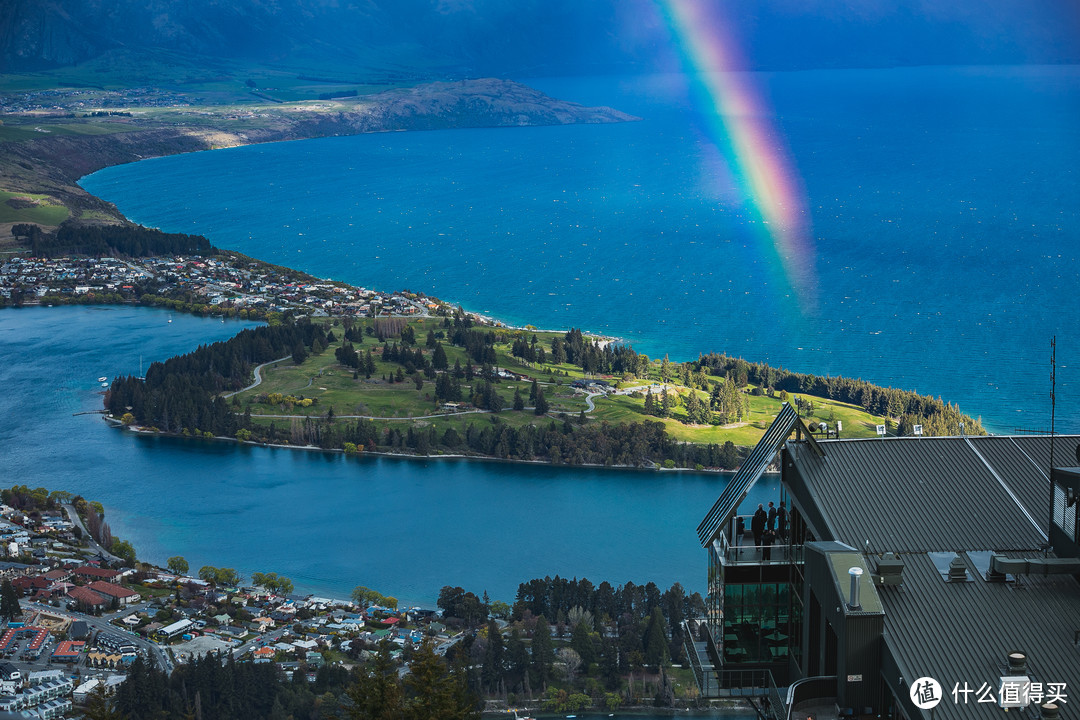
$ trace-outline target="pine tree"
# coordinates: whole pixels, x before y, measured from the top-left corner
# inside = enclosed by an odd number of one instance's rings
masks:
[[[549,409],[549,405],[545,397],[542,389],[538,389],[537,394],[534,413],[539,416],[547,413]]]
[[[491,693],[496,692],[503,675],[504,649],[501,634],[494,619],[490,619],[486,629],[486,636],[487,644],[485,649],[482,670],[483,683]]]
[[[346,693],[353,704],[350,714],[354,720],[397,720],[403,716],[404,700],[395,664],[390,655],[390,642],[384,639],[380,644],[369,671],[362,674],[357,682],[348,688]]]
[[[668,651],[664,617],[659,607],[654,607],[647,624],[643,640],[644,662],[647,666],[658,667],[667,659]]]
[[[448,367],[448,359],[441,343],[437,343],[433,352],[431,363],[436,370],[446,370]]]
[[[532,667],[539,686],[543,687],[551,677],[552,667],[554,660],[554,651],[549,626],[544,616],[540,615],[537,619],[531,643],[532,659]]]
[[[479,720],[478,700],[469,692],[464,671],[458,666],[449,667],[434,651],[430,643],[425,643],[414,653],[409,671],[402,683],[406,700],[402,717],[406,720],[429,720],[435,718],[442,720]]]
[[[0,616],[7,622],[16,617],[20,616],[22,612],[17,593],[9,579],[5,579],[0,587]]]
[[[571,634],[571,646],[579,655],[586,670],[590,664],[596,661],[596,655],[595,646],[587,622],[581,621],[575,625]]]

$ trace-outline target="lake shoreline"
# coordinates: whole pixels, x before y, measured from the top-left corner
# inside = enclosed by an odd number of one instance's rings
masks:
[[[596,463],[566,464],[555,465],[548,461],[501,458],[491,456],[458,454],[449,453],[445,454],[423,455],[412,453],[401,453],[377,450],[349,453],[339,448],[323,448],[313,445],[296,445],[243,440],[226,436],[197,437],[174,433],[166,433],[146,428],[125,426],[116,418],[103,413],[103,420],[112,428],[144,437],[160,437],[184,440],[218,441],[243,446],[326,453],[333,455],[343,455],[359,459],[365,457],[381,457],[415,461],[438,460],[457,460],[534,465],[543,467],[578,468],[593,470],[637,471],[644,473],[663,473],[672,472],[708,475],[733,475],[741,469],[686,468],[682,467],[666,468],[661,466],[647,467],[617,464],[608,465]],[[779,471],[767,470],[762,474],[779,476]]]

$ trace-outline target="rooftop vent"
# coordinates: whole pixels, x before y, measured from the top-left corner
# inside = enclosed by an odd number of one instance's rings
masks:
[[[1020,652],[1011,652],[1008,656],[1008,675],[1026,675],[1026,657],[1024,653]]]
[[[968,582],[967,568],[961,557],[957,556],[949,563],[947,580],[950,582]]]
[[[1057,705],[1053,703],[1047,703],[1040,706],[1041,716],[1044,720],[1056,720],[1059,716],[1059,709]]]
[[[849,609],[856,610],[860,608],[859,587],[859,582],[863,572],[862,568],[856,567],[851,567],[848,572],[850,577],[850,589],[848,605]]]

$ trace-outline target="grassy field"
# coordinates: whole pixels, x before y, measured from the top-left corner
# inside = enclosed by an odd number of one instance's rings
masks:
[[[46,226],[56,226],[68,218],[69,212],[65,206],[46,195],[39,194],[17,193],[0,190],[0,223],[35,223]],[[32,202],[33,206],[23,207],[18,207]],[[24,203],[19,199],[25,199],[28,203]]]
[[[523,381],[500,381],[495,386],[506,408],[498,414],[470,412],[447,413],[436,399],[434,381],[424,378],[419,391],[410,376],[393,384],[386,380],[403,366],[381,360],[382,344],[371,337],[353,347],[362,354],[371,349],[375,358],[375,371],[368,379],[337,363],[333,351],[342,345],[343,328],[335,326],[338,341],[296,366],[290,359],[263,369],[261,385],[236,396],[242,412],[246,408],[258,423],[281,423],[289,420],[264,416],[325,416],[331,407],[336,416],[360,416],[376,418],[379,426],[435,426],[440,433],[450,426],[461,432],[467,424],[494,423],[515,426],[566,418],[576,421],[587,408],[585,394],[570,387],[571,381],[584,377],[581,369],[568,364],[533,366],[511,355],[511,343],[495,344],[499,367],[530,379]],[[779,397],[748,394],[750,414],[744,421],[727,425],[684,425],[685,409],[677,402],[670,418],[660,418],[644,414],[644,398],[625,394],[599,395],[594,397],[595,409],[587,415],[587,422],[627,423],[659,420],[675,440],[701,444],[732,442],[743,447],[756,444],[782,405]],[[870,415],[858,407],[822,398],[813,398],[814,415],[806,421],[843,421],[844,437],[875,437],[875,426],[885,420]],[[528,399],[532,378],[542,388],[550,406],[547,418],[537,418]],[[423,346],[429,330],[442,331],[437,318],[411,320],[419,346],[429,358],[432,351]],[[261,403],[256,398],[273,393],[316,400],[310,406]],[[444,338],[443,345],[451,369],[457,361],[463,367],[469,362],[464,349],[448,345]],[[673,397],[695,392],[707,403],[707,393],[668,383],[669,392]],[[512,410],[515,390],[520,392],[528,408],[522,411]],[[650,384],[645,379],[622,382],[610,377],[609,381],[630,388]],[[538,341],[546,346],[560,333],[536,333]],[[650,381],[657,382],[660,363],[653,363]],[[718,378],[710,377],[711,383],[723,382]],[[463,381],[466,394],[471,383]],[[521,331],[528,337],[535,333]]]

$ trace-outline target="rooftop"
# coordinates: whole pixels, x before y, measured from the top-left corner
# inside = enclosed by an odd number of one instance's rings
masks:
[[[840,540],[862,549],[868,540],[872,552],[917,552],[975,550],[1039,550],[1047,540],[1049,497],[1049,437],[1020,437],[935,437],[818,441],[824,455],[820,456],[804,443],[789,443],[785,445],[822,514],[823,526],[815,528],[820,538]],[[1062,458],[1080,442],[1080,436],[1059,436],[1056,440]]]
[[[863,603],[874,597],[884,612],[885,652],[893,658],[903,677],[886,680],[903,685],[926,675],[942,683],[951,717],[986,717],[986,712],[973,698],[967,704],[952,702],[953,687],[978,689],[986,682],[996,695],[1011,652],[1027,655],[1027,674],[1033,682],[1075,684],[1080,675],[1080,586],[1072,574],[1022,574],[987,578],[992,552],[1015,558],[1046,558],[1050,493],[1050,438],[1027,436],[1000,436],[817,441],[823,455],[801,442],[786,442],[785,484],[819,540],[842,542],[859,551],[832,556],[837,588],[847,591],[846,567],[864,567],[859,589]],[[887,552],[903,565],[897,583],[874,581],[868,594],[863,586],[876,573]],[[1080,436],[1055,437],[1055,461],[1070,461]]]

